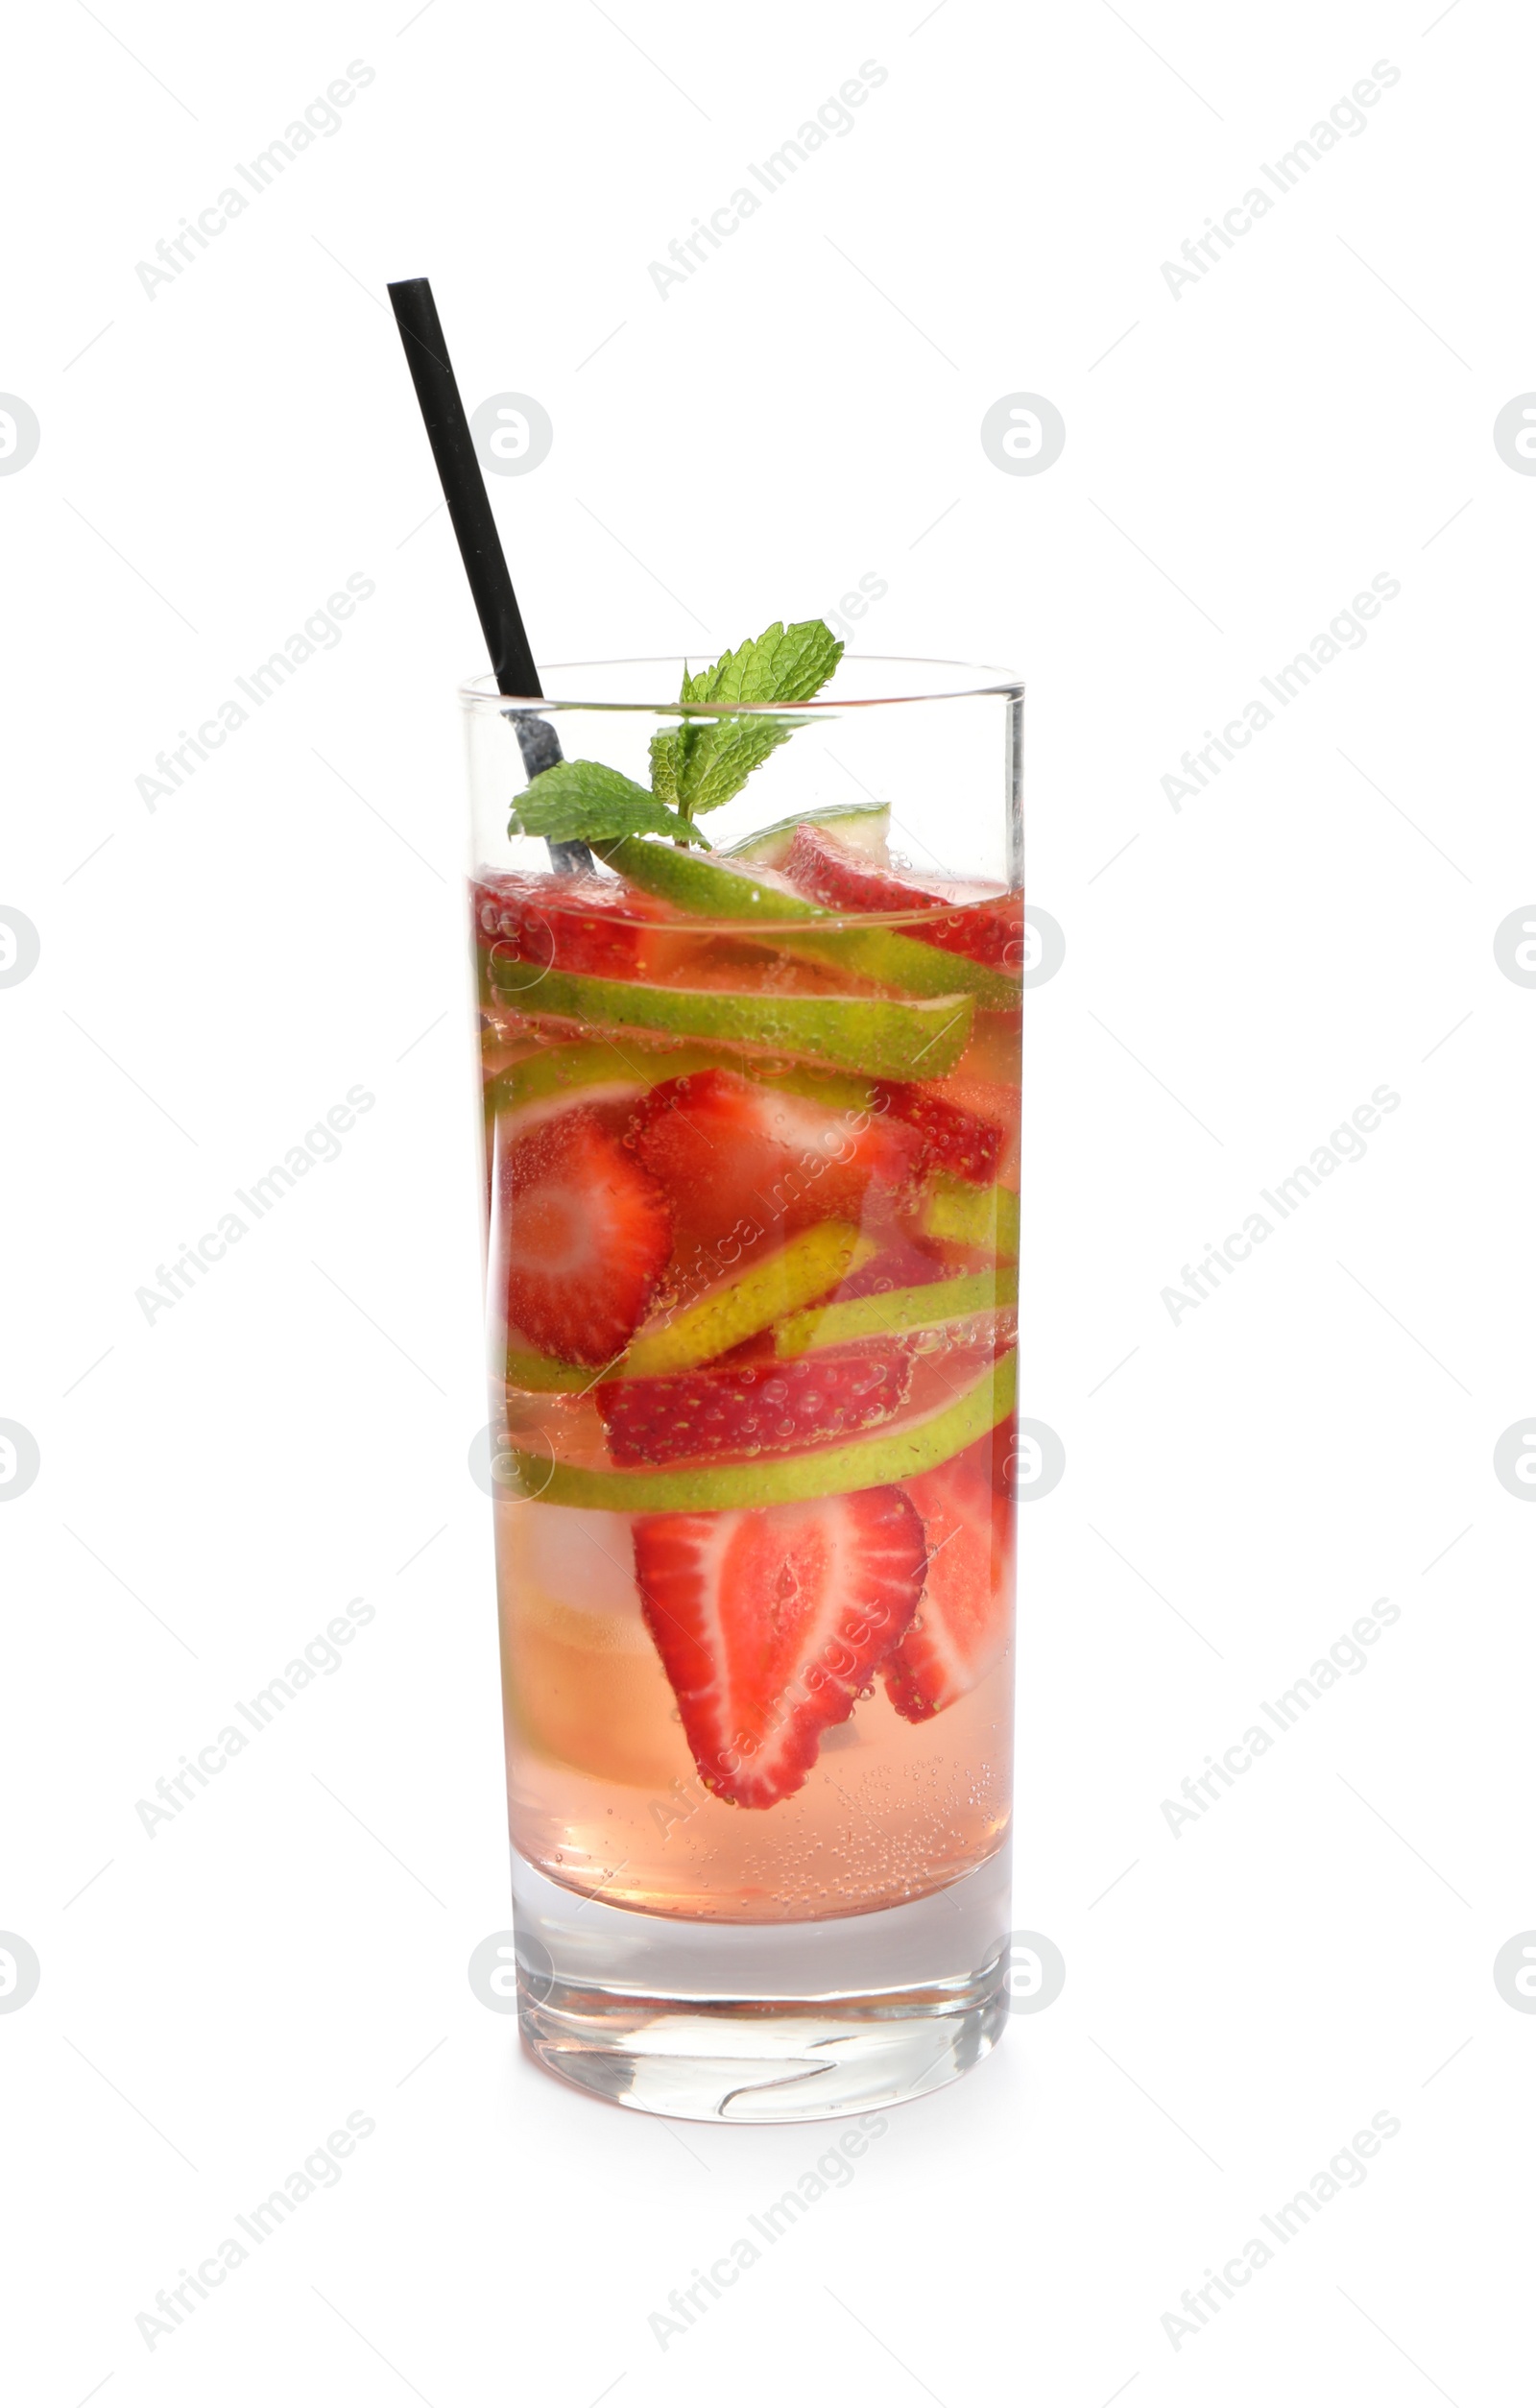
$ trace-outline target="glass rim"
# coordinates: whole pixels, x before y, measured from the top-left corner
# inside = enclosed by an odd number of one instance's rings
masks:
[[[845,654],[839,664],[960,672],[968,679],[987,682],[934,686],[932,678],[910,689],[859,697],[827,692],[804,701],[685,706],[674,694],[656,702],[561,694],[522,697],[499,693],[490,671],[461,681],[455,691],[466,710],[500,715],[528,711],[588,710],[639,713],[650,716],[772,716],[835,717],[843,712],[908,704],[959,702],[985,699],[1022,700],[1025,690],[1022,676],[1000,666],[914,656]],[[671,654],[549,663],[546,675],[563,678],[588,671],[664,667],[674,671],[693,656]]]

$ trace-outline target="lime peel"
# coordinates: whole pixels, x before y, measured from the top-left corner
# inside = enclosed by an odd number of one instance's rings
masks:
[[[776,1353],[781,1360],[856,1339],[900,1334],[936,1332],[948,1325],[1018,1304],[1018,1280],[1016,1271],[964,1273],[955,1279],[804,1309],[788,1316],[775,1331]]]

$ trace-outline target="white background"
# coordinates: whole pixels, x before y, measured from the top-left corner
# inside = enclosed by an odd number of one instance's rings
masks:
[[[38,454],[1,484],[7,904],[40,930],[40,966],[1,994],[9,1207],[0,1413],[36,1434],[41,1473],[3,1512],[3,1925],[37,1950],[41,1987],[0,2024],[7,2388],[29,2403],[643,2401],[1152,2402],[1510,2400],[1526,2346],[1532,2023],[1494,1989],[1495,1950],[1536,1920],[1531,1870],[1529,1519],[1493,1474],[1494,1443],[1530,1406],[1530,991],[1499,970],[1493,930],[1536,893],[1528,709],[1534,485],[1495,453],[1495,413],[1536,382],[1527,247],[1533,20],[1512,0],[1298,0],[1284,10],[1177,0],[723,9],[689,0],[267,8],[66,0],[12,19],[4,147],[9,263],[0,384],[37,413]],[[481,651],[382,287],[430,272],[468,400],[526,391],[554,421],[548,461],[492,493],[540,658],[713,649],[882,577],[865,648],[1013,662],[1029,677],[1029,889],[1067,930],[1066,966],[1030,997],[1026,1410],[1062,1433],[1067,1477],[1025,1512],[1018,1920],[1061,1946],[1068,1987],[962,2085],[900,2112],[840,2190],[663,2353],[647,2320],[817,2158],[829,2133],[675,2128],[590,2105],[532,2069],[465,1980],[470,1948],[508,1920],[488,1505],[466,1472],[479,1397],[473,1092],[463,1021],[459,739],[450,689]],[[378,1609],[344,1663],[152,1841],[135,1806],[356,1594]],[[376,1108],[193,1293],[148,1324],[134,1292],[356,1083]],[[377,2128],[325,2190],[152,2351],[134,2319],[354,2109]],[[1176,1839],[1159,1808],[1383,1594],[1402,1619],[1271,1754]],[[153,812],[134,782],[355,571],[377,590],[285,690]],[[1403,591],[1261,738],[1176,813],[1160,782],[1381,571]],[[663,301],[646,271],[869,59],[888,80],[732,242]],[[1401,1107],[1213,1296],[1174,1322],[1160,1295],[1381,1084]],[[1381,2109],[1402,2131],[1209,2325],[1175,2348],[1160,2321]],[[153,299],[134,271],[356,59],[375,69],[341,123]],[[1267,217],[1176,299],[1160,271],[1382,60],[1401,79]],[[1002,475],[979,445],[983,411],[1019,389],[1053,399],[1068,439],[1046,474]]]

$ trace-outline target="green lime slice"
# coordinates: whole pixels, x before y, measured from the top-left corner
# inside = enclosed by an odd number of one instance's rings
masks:
[[[684,1043],[655,1046],[628,1033],[620,1044],[598,1033],[593,1039],[547,1046],[507,1068],[485,1086],[487,1114],[500,1114],[503,1124],[531,1106],[557,1099],[578,1102],[610,1092],[613,1097],[643,1094],[665,1081],[711,1069],[728,1068],[758,1084],[797,1093],[832,1110],[873,1112],[877,1102],[877,1084],[840,1072],[802,1063],[773,1065]]]
[[[512,1333],[505,1350],[505,1377],[509,1387],[536,1393],[585,1393],[606,1378],[652,1376],[692,1368],[744,1341],[825,1293],[876,1252],[876,1245],[850,1223],[826,1221],[804,1230],[660,1325],[638,1336],[626,1352],[605,1367],[573,1366],[530,1348]],[[588,1093],[603,1066],[602,1048],[576,1046],[556,1049],[567,1058],[563,1078],[540,1081],[540,1094],[580,1098],[579,1072],[591,1072]],[[682,1075],[682,1069],[712,1066],[714,1057],[703,1056],[690,1063],[676,1053],[652,1059],[666,1066],[665,1075]],[[552,1057],[540,1056],[533,1066],[545,1071]],[[799,1082],[809,1093],[818,1091],[808,1077]],[[866,1089],[852,1088],[855,1096],[868,1095]]]
[[[557,1359],[544,1356],[513,1341],[508,1344],[505,1357],[505,1375],[508,1385],[528,1392],[585,1392],[610,1374],[606,1369],[567,1365]]]
[[[697,1466],[674,1471],[634,1472],[581,1468],[515,1450],[492,1457],[497,1489],[508,1499],[623,1512],[706,1511],[764,1506],[900,1482],[934,1469],[996,1426],[1014,1409],[1018,1359],[1011,1353],[991,1364],[952,1402],[922,1419],[828,1449],[739,1464]]]
[[[805,824],[827,829],[841,843],[882,867],[888,862],[889,804],[879,804],[829,807],[780,821],[736,844],[723,849],[719,858],[780,869],[799,829]]]
[[[1020,982],[963,955],[914,939],[896,930],[849,925],[847,918],[795,893],[771,867],[742,863],[664,843],[624,838],[595,842],[592,849],[634,884],[685,911],[728,921],[775,923],[778,944],[784,950],[915,996],[972,995],[983,1009],[1018,1010],[1021,994]],[[838,922],[827,934],[782,934],[783,923]]]
[[[869,1260],[877,1249],[852,1224],[828,1219],[797,1233],[764,1259],[755,1263],[657,1328],[635,1337],[612,1375],[627,1379],[651,1377],[694,1368],[743,1342],[837,1285],[858,1262]]]
[[[1020,1250],[1020,1196],[1012,1191],[996,1185],[981,1189],[942,1172],[935,1175],[934,1187],[920,1212],[919,1228],[926,1236],[987,1250],[1004,1261],[1017,1262]]]
[[[485,1104],[504,1120],[533,1105],[567,1096],[574,1102],[593,1089],[612,1087],[615,1097],[626,1092],[641,1093],[665,1080],[717,1066],[717,1057],[696,1047],[650,1047],[632,1040],[621,1045],[600,1038],[545,1047],[511,1065],[487,1085]]]
[[[975,1006],[972,996],[954,992],[921,999],[829,994],[782,994],[618,981],[492,959],[489,974],[497,998],[525,1013],[709,1040],[772,1052],[813,1057],[878,1078],[944,1077],[954,1068],[969,1042]]]
[[[781,1321],[775,1331],[776,1354],[783,1359],[866,1337],[910,1333],[940,1332],[946,1327],[1018,1303],[1018,1273],[1001,1270],[965,1274],[953,1279],[801,1310]]]

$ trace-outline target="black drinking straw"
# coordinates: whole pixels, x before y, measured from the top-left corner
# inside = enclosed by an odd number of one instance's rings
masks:
[[[415,390],[500,694],[541,700],[542,689],[500,542],[428,278],[423,277],[391,282],[388,288]],[[531,711],[509,713],[529,779],[563,759],[558,734],[547,720]],[[589,850],[580,841],[559,844],[549,841],[553,868],[564,872],[592,866]]]

